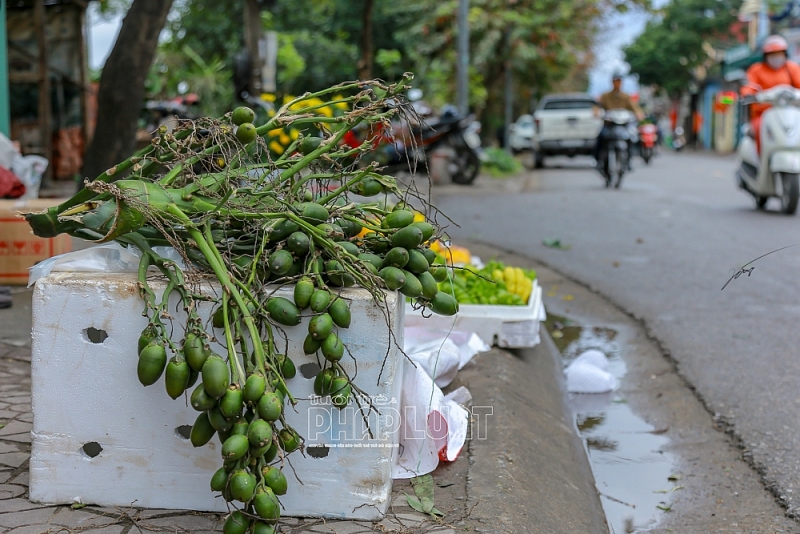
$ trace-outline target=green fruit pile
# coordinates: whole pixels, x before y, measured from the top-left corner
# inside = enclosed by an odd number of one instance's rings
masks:
[[[532,291],[532,283],[536,276],[536,271],[507,266],[501,262],[491,261],[480,269],[468,264],[461,268],[452,270],[452,275],[438,285],[440,290],[454,296],[459,304],[502,305],[522,306],[527,305]]]
[[[270,533],[281,515],[279,497],[287,492],[286,456],[304,447],[302,436],[286,422],[285,410],[298,403],[289,386],[297,371],[293,359],[315,357],[320,367],[313,390],[340,410],[364,393],[354,384],[348,359],[358,360],[359,354],[348,351],[344,332],[351,326],[352,315],[344,287],[367,289],[377,306],[385,306],[387,291],[397,291],[436,314],[454,315],[459,303],[437,285],[448,275],[428,246],[440,231],[430,220],[415,220],[414,208],[405,202],[411,197],[374,166],[358,166],[359,157],[373,148],[372,142],[355,149],[342,144],[343,135],[357,125],[382,123],[398,111],[396,100],[407,86],[361,82],[337,87],[353,110],[335,121],[294,110],[294,101],[283,107],[265,124],[255,127],[252,109],[238,108],[225,118],[182,122],[174,131],[157,130],[150,146],[106,172],[64,204],[26,217],[37,235],[48,238],[61,232],[100,243],[113,240],[141,251],[138,281],[148,323],[138,342],[137,377],[144,387],[163,382],[170,398],[185,397],[198,414],[189,435],[194,447],[203,447],[216,436],[220,443],[221,467],[211,478],[210,487],[238,509],[225,520],[224,533]],[[320,137],[300,137],[279,157],[274,159],[264,144],[264,136],[277,127],[306,125],[324,134]],[[301,354],[287,354],[289,329],[307,321]],[[152,247],[170,245],[184,258],[185,268],[156,253]],[[176,325],[169,297],[178,296],[187,317],[184,324]],[[221,288],[212,296],[197,293],[197,284],[206,278]],[[151,286],[153,269],[162,275],[167,285],[159,297]],[[353,193],[363,197],[384,196],[374,202],[356,204],[349,199]],[[211,320],[204,320],[198,312],[212,301]],[[276,295],[277,288],[291,288],[291,299]],[[109,182],[123,172],[131,173],[123,179]],[[394,199],[407,198],[389,209]],[[325,91],[302,98],[318,98]]]

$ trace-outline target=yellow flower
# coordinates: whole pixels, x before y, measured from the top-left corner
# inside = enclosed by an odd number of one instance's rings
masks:
[[[431,246],[431,249],[435,252],[445,257],[446,263],[450,265],[459,264],[469,264],[471,260],[471,254],[467,248],[451,245],[450,247],[446,247],[436,240]]]
[[[284,148],[277,140],[273,140],[268,146],[271,151],[277,154],[282,154],[284,150]]]
[[[333,104],[336,108],[343,110],[347,110],[349,105],[345,102],[335,102],[337,103]],[[342,95],[334,95],[333,98],[334,101],[341,100],[345,97]]]

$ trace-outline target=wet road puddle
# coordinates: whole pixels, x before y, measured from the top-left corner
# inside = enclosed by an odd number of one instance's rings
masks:
[[[566,365],[586,350],[598,349],[610,359],[607,371],[617,378],[621,387],[615,392],[600,394],[569,394],[569,403],[575,415],[578,428],[586,443],[597,487],[612,534],[647,531],[657,525],[662,515],[671,509],[672,492],[681,489],[680,477],[674,473],[676,463],[673,455],[663,451],[670,440],[662,434],[664,430],[653,427],[633,412],[620,390],[625,386],[626,365],[621,356],[617,332],[610,328],[581,326],[563,317],[550,315],[546,323],[547,328],[561,353]]]

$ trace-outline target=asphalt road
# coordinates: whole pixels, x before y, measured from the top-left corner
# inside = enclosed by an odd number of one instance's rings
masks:
[[[598,175],[581,158],[548,160],[549,168],[502,181],[482,178],[474,187],[442,186],[433,194],[437,205],[462,227],[449,229],[452,237],[471,238],[535,258],[584,283],[642,320],[675,361],[680,373],[712,412],[729,425],[767,486],[787,506],[790,516],[800,516],[800,316],[800,217],[778,214],[776,199],[766,212],[755,211],[753,200],[734,186],[735,158],[696,153],[666,153],[646,167],[640,159],[620,190],[605,190]],[[722,285],[743,265],[762,254],[791,245],[798,245],[757,260],[751,273],[734,280],[721,292]],[[542,241],[557,237],[569,250],[547,248]]]

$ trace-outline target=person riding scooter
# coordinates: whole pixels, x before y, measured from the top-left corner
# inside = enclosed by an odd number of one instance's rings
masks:
[[[623,76],[619,73],[614,73],[612,79],[613,89],[601,95],[598,101],[598,107],[595,108],[595,115],[599,117],[601,110],[626,109],[634,113],[637,119],[642,121],[644,114],[636,102],[628,95],[621,90]],[[609,132],[607,126],[604,125],[597,138],[593,155],[595,159],[597,169],[601,170],[600,154]]]
[[[789,85],[800,89],[800,65],[788,59],[788,43],[784,38],[778,35],[772,35],[766,38],[762,46],[763,61],[752,65],[746,73],[747,83],[741,90],[742,95],[752,95],[760,91],[779,85]],[[750,123],[759,153],[761,144],[760,133],[761,120],[763,112],[771,105],[757,103],[750,106]]]

